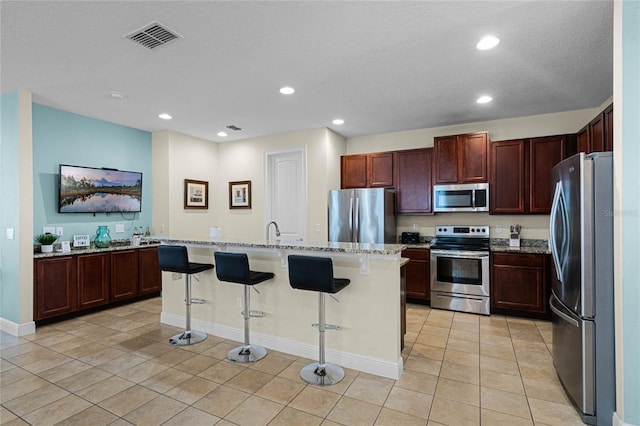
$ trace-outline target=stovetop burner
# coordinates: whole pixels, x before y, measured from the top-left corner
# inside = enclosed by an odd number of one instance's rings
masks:
[[[484,225],[464,226],[443,225],[435,227],[435,239],[431,246],[432,249],[454,250],[487,251],[489,248],[489,226]]]

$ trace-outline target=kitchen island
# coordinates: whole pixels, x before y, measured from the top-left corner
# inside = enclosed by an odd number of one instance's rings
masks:
[[[318,321],[318,293],[291,289],[288,278],[287,255],[292,254],[327,257],[332,258],[335,277],[351,279],[350,285],[336,295],[339,303],[328,297],[326,304],[326,322],[342,326],[340,331],[328,331],[326,335],[326,359],[344,367],[395,379],[399,379],[403,369],[401,354],[401,252],[405,245],[385,244],[278,242],[271,244],[247,242],[197,240],[153,237],[165,244],[186,245],[189,250],[190,262],[213,263],[213,251],[248,253],[251,270],[275,273],[275,278],[256,286],[259,293],[251,292],[251,309],[264,312],[266,317],[251,319],[251,342],[270,349],[316,360],[318,356],[318,330],[310,326]],[[206,304],[192,305],[192,328],[208,334],[241,342],[243,338],[242,298],[243,290],[241,285],[218,281],[214,269],[197,275],[197,280],[192,280],[193,297],[205,299]],[[163,272],[162,310],[161,323],[183,328],[185,323],[184,280],[179,274]]]

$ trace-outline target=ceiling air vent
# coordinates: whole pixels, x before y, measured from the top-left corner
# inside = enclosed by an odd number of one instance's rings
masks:
[[[125,37],[149,49],[154,49],[164,45],[172,41],[183,37],[175,32],[170,30],[164,26],[157,22],[150,23],[144,27],[129,34]]]

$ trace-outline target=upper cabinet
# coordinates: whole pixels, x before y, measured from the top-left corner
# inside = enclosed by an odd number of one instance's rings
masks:
[[[401,214],[419,214],[432,212],[432,176],[431,169],[433,148],[427,148],[423,149],[419,149],[396,151],[396,213]]]
[[[490,144],[490,205],[491,213],[525,213],[527,197],[525,193],[527,189],[527,164],[525,155],[527,146],[526,140],[495,141]]]
[[[349,155],[341,157],[341,188],[359,188],[382,187],[390,187],[394,186],[394,152],[381,152],[380,153]]]
[[[589,153],[594,152],[613,151],[613,104],[610,104],[604,111],[600,113],[589,123],[582,128],[577,134],[577,152],[582,152]]]
[[[604,150],[607,151],[613,151],[613,104],[612,104],[603,111],[604,116],[604,129],[605,127]]]
[[[489,137],[487,131],[467,134],[438,137],[434,137],[434,174],[435,184],[480,183],[488,181],[487,165]]]
[[[574,152],[573,136],[569,135],[555,136],[494,142],[490,143],[490,181],[491,213],[515,214],[520,213],[538,213],[549,214],[552,201],[551,168]]]

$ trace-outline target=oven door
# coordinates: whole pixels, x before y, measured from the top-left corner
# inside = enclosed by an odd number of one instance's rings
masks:
[[[490,297],[489,278],[489,252],[483,251],[472,251],[444,250],[439,249],[430,251],[431,287],[432,291],[464,294],[469,295],[485,296]]]

